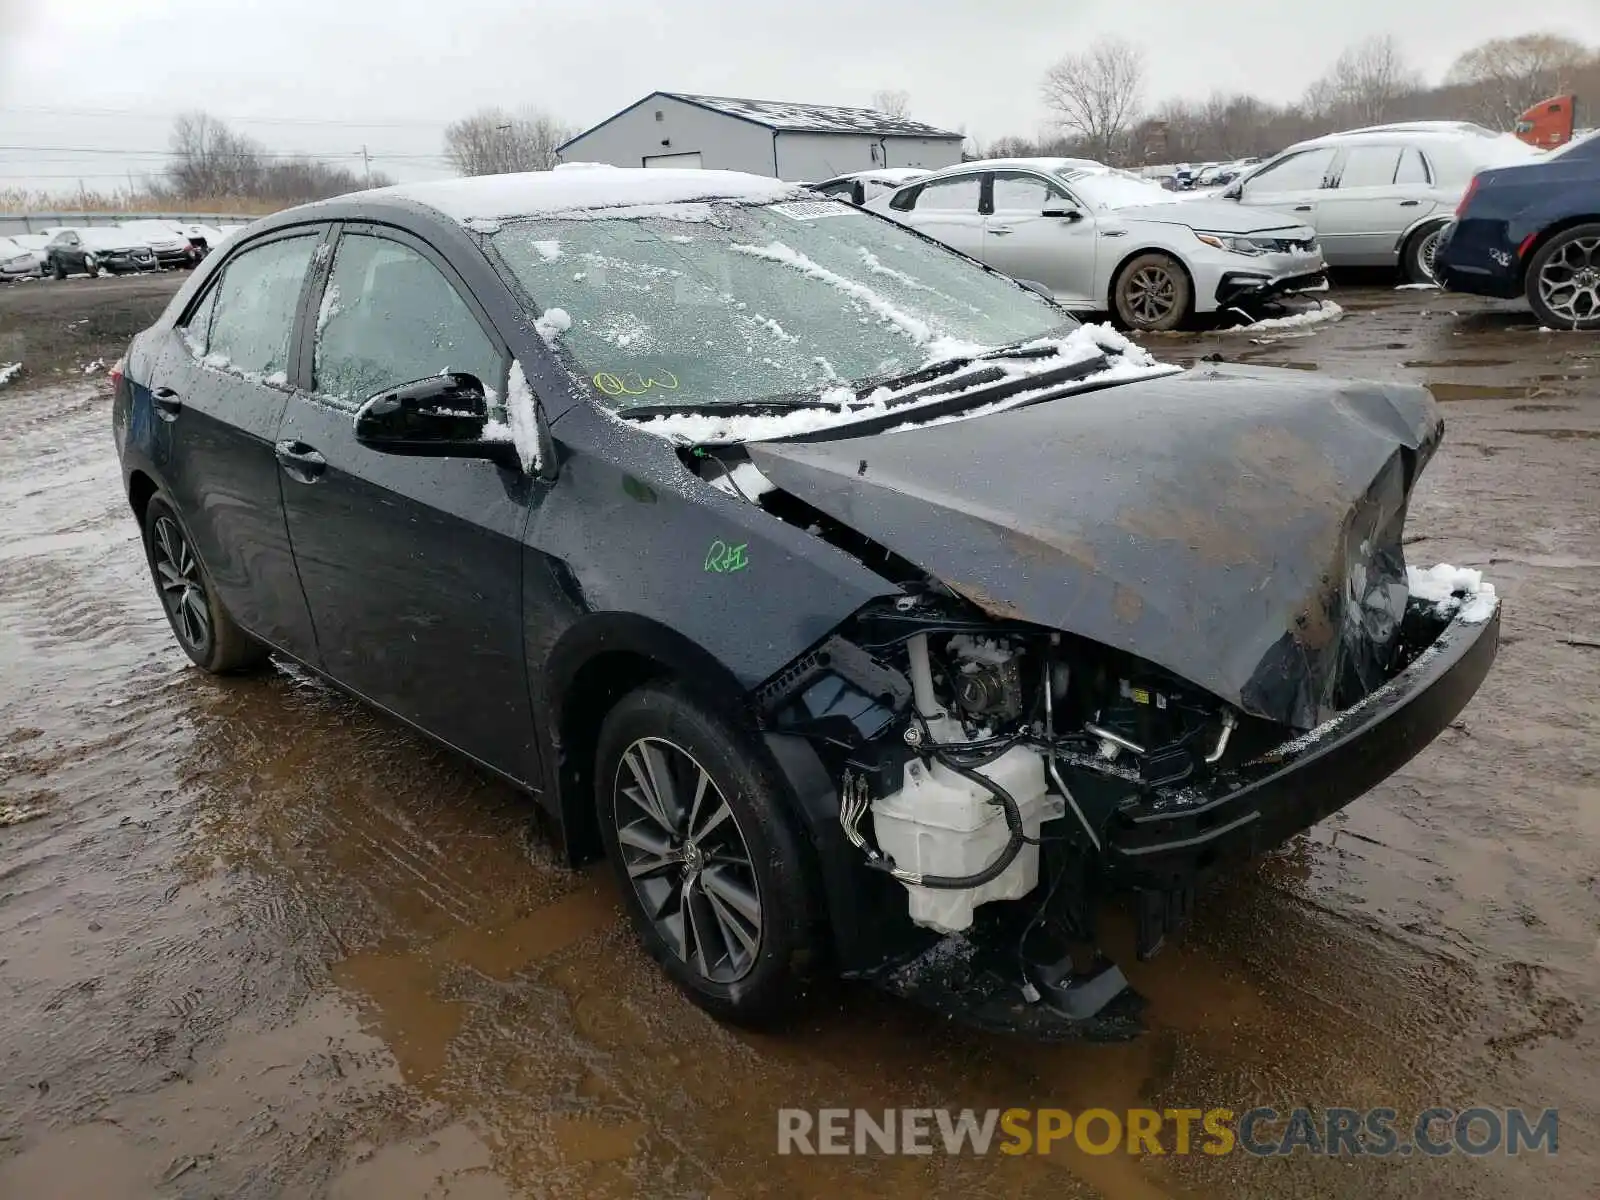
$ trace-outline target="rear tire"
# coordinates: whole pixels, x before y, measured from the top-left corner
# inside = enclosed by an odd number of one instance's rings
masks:
[[[147,503],[142,537],[156,590],[178,643],[194,664],[213,674],[241,672],[261,667],[268,659],[268,649],[245,633],[221,604],[183,526],[170,502],[159,493]]]
[[[56,280],[63,280],[68,276],[63,263],[58,258],[52,257],[49,261],[52,274]]]
[[[1120,323],[1129,329],[1154,332],[1169,331],[1177,328],[1187,317],[1192,301],[1192,288],[1187,272],[1175,257],[1159,252],[1148,252],[1136,256],[1124,265],[1112,287],[1113,311]]]
[[[1438,282],[1434,261],[1445,225],[1441,223],[1418,230],[1407,241],[1401,253],[1401,266],[1408,282],[1416,284],[1434,284]]]
[[[1589,223],[1565,230],[1551,238],[1534,255],[1527,269],[1525,287],[1527,301],[1543,327],[1555,329],[1586,331],[1600,330],[1600,223]]]
[[[764,762],[752,738],[675,687],[648,685],[624,697],[605,718],[596,752],[596,799],[600,829],[628,914],[645,949],[691,1001],[720,1019],[755,1027],[775,1025],[795,1013],[809,986],[823,943],[808,851],[795,830],[786,786]]]

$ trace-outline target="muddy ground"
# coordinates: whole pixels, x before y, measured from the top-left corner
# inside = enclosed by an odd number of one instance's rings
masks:
[[[213,680],[188,667],[163,621],[117,481],[103,371],[82,372],[153,315],[178,278],[25,284],[0,291],[0,362],[22,358],[25,372],[0,390],[0,816],[0,1024],[0,1198],[32,1198],[756,1196],[1259,1197],[1593,1196],[1600,1125],[1600,534],[1600,339],[1542,333],[1517,309],[1377,285],[1336,290],[1346,318],[1311,329],[1154,339],[1157,352],[1430,383],[1450,424],[1412,513],[1410,558],[1486,567],[1507,604],[1499,665],[1458,724],[1402,773],[1286,849],[1204,896],[1186,937],[1148,964],[1133,963],[1126,922],[1114,923],[1112,946],[1150,1000],[1148,1034],[1128,1044],[1041,1047],[950,1028],[865,989],[840,985],[791,1034],[755,1036],[720,1027],[679,998],[633,943],[604,870],[568,871],[530,831],[524,799],[306,676],[282,667],[256,678]],[[1160,1157],[796,1158],[775,1155],[777,1108],[834,1106],[1390,1106],[1404,1112],[1473,1104],[1560,1108],[1560,1153],[1508,1159]]]

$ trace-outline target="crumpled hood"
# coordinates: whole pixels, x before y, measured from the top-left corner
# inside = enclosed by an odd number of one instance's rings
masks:
[[[1288,215],[1269,209],[1256,208],[1226,201],[1177,201],[1119,208],[1109,215],[1129,220],[1139,220],[1178,224],[1202,231],[1233,234],[1250,234],[1270,231],[1301,230],[1308,236],[1312,234],[1311,229]]]
[[[1138,655],[1256,716],[1309,729],[1378,684],[1407,598],[1400,541],[1410,490],[1443,431],[1436,404],[1420,386],[1321,380],[1296,372],[1221,366],[1116,386],[995,414],[891,433],[750,443],[752,461],[773,483],[894,551],[993,615],[1061,630]]]

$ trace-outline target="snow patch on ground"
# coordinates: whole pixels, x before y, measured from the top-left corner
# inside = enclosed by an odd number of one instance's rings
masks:
[[[547,344],[555,345],[561,335],[572,327],[572,319],[565,309],[552,307],[545,310],[535,321],[535,330]]]
[[[0,386],[7,384],[21,372],[23,365],[19,360],[18,362],[0,363]]]
[[[1334,301],[1321,301],[1319,307],[1277,318],[1272,318],[1220,331],[1226,333],[1257,333],[1262,331],[1298,329],[1339,319],[1345,314],[1343,308]]]
[[[84,365],[82,369],[84,375],[94,374],[104,368],[105,364],[103,359],[97,359]]]
[[[1460,568],[1447,564],[1439,564],[1429,568],[1408,567],[1408,586],[1414,598],[1435,604],[1436,612],[1441,616],[1453,615],[1464,623],[1475,624],[1488,620],[1499,604],[1494,586],[1484,580],[1482,571],[1471,568]]]
[[[718,474],[709,481],[711,486],[754,503],[763,495],[776,490],[776,486],[752,463],[744,462],[736,465],[731,469]]]
[[[1399,285],[1394,289],[1398,291],[1417,290],[1425,290],[1436,291],[1441,289],[1437,283],[1419,282]]]

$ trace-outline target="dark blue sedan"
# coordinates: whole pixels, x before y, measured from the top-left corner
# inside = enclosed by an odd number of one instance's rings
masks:
[[[1447,231],[1437,251],[1436,270],[1440,283],[1449,290],[1503,298],[1525,296],[1542,325],[1553,328],[1600,331],[1600,136],[1592,136],[1532,163],[1482,171],[1476,176],[1458,208],[1456,223]]]

